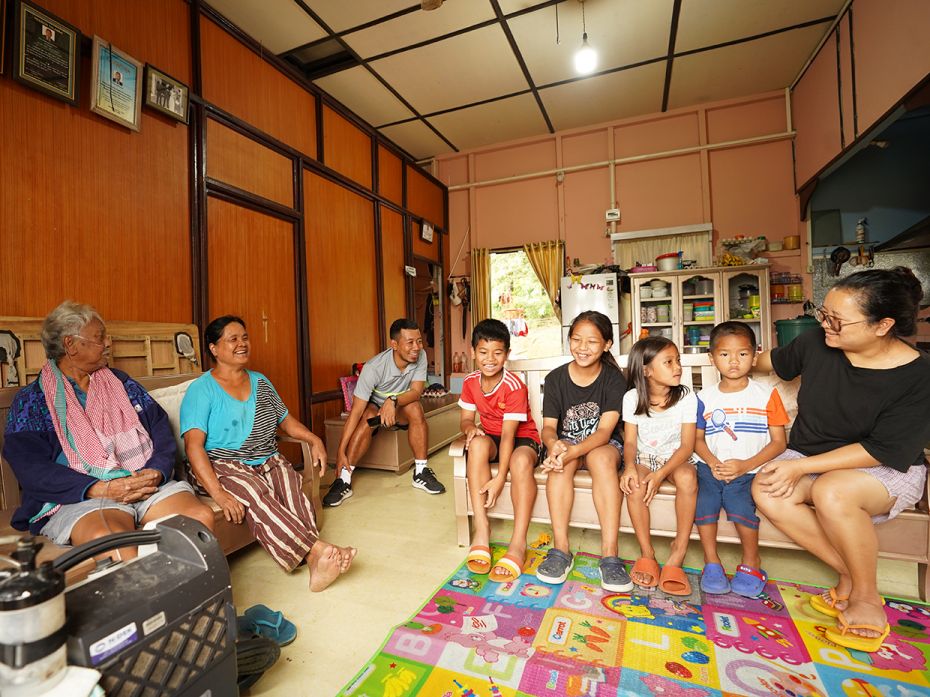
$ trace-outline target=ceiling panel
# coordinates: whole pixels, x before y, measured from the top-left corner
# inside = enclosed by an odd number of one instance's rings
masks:
[[[304,0],[334,32],[340,32],[380,18],[393,13],[419,4],[418,0]],[[245,0],[256,5],[262,4],[254,0]]]
[[[499,0],[499,3],[504,14],[509,14],[511,13],[540,5],[548,0]]]
[[[570,83],[539,91],[555,130],[585,126],[642,114],[657,112],[661,110],[665,71],[665,61]]]
[[[790,0],[702,0],[698,2],[684,2],[681,9],[676,46],[676,53],[713,45],[770,31],[837,14],[844,4],[844,0],[805,0],[801,2]],[[826,27],[821,28],[821,35]]]
[[[293,48],[326,37],[326,33],[315,21],[292,0],[264,0],[260,3],[241,0],[209,0],[208,4],[274,53],[278,54]]]
[[[758,93],[788,87],[823,35],[825,27],[813,26],[742,43],[674,59],[668,107],[673,108]]]
[[[585,4],[585,20],[589,44],[598,51],[598,71],[630,64],[667,55],[673,0],[593,0]],[[572,58],[582,42],[582,15],[580,4],[576,2],[566,2],[559,5],[560,44],[556,44],[555,6],[549,7],[513,19],[508,22],[535,83],[541,85],[576,77]]]
[[[427,12],[420,11],[409,14],[361,31],[344,35],[346,42],[363,57],[367,58],[433,38],[494,18],[494,13],[490,2],[466,1],[459,0],[446,3],[436,10]]]
[[[468,149],[499,142],[547,133],[548,129],[535,99],[531,93],[448,113],[427,119],[460,149]]]
[[[322,89],[344,104],[368,123],[376,126],[413,117],[413,113],[405,106],[365,68],[359,66],[313,81]]]
[[[372,68],[396,88],[398,92],[422,114],[459,106],[527,89],[527,83],[500,25],[495,25],[482,29],[473,31],[427,46],[399,54],[371,63]]]
[[[440,153],[450,152],[451,148],[420,120],[406,123],[379,129],[379,132],[404,149],[416,159],[424,159]]]

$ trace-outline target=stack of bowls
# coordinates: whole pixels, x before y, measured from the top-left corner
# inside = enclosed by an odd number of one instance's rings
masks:
[[[668,285],[665,281],[657,280],[650,281],[650,285],[652,290],[652,297],[657,298],[661,298],[668,297]]]

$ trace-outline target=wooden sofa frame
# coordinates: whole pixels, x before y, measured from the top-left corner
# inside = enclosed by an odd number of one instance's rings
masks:
[[[930,598],[930,577],[927,572],[930,561],[930,515],[927,510],[927,494],[917,508],[906,511],[893,520],[876,527],[879,543],[879,557],[917,563],[919,592],[922,600]],[[451,445],[449,452],[453,459],[453,486],[458,544],[466,547],[470,541],[470,525],[469,516],[473,516],[466,475],[465,439],[461,438]],[[545,377],[549,371],[571,360],[570,355],[552,358],[510,361],[507,368],[523,376],[527,385],[531,411],[538,426],[542,424],[541,411]],[[600,529],[593,500],[590,475],[582,469],[574,477],[575,499],[569,526],[590,529]],[[674,485],[664,482],[651,505],[652,534],[668,537],[675,536]],[[706,354],[682,355],[683,372],[682,383],[691,387],[717,383],[719,377]],[[761,515],[759,542],[762,547],[801,549]],[[532,515],[532,522],[551,524],[545,493],[546,474],[537,470],[536,477],[538,492]],[[508,480],[494,508],[487,512],[490,518],[514,520]],[[718,529],[718,541],[739,544],[736,528],[722,516]],[[620,532],[633,533],[626,505],[622,510]],[[696,527],[690,537],[699,540]],[[626,356],[621,356],[621,365],[626,366]]]

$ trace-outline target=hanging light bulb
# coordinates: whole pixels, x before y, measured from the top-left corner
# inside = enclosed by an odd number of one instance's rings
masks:
[[[598,56],[596,50],[589,45],[587,39],[587,34],[584,32],[582,46],[574,55],[574,64],[576,72],[582,75],[586,75],[592,73],[597,68]]]
[[[592,73],[596,69],[598,60],[597,52],[588,43],[588,37],[586,31],[586,24],[584,6],[584,0],[579,0],[582,7],[583,33],[582,47],[574,54],[574,64],[576,72],[582,75],[586,75]]]

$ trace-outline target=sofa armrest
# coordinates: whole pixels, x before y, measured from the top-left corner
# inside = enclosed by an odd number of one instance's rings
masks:
[[[454,458],[463,456],[465,452],[466,439],[463,437],[457,439],[453,441],[449,448],[449,456]]]
[[[279,436],[279,442],[296,443],[300,443],[301,449],[303,466],[302,475],[304,482],[304,491],[309,495],[315,514],[318,529],[322,529],[322,505],[320,497],[320,471],[314,466],[311,449],[307,442],[287,436]],[[307,489],[309,484],[309,492]]]

